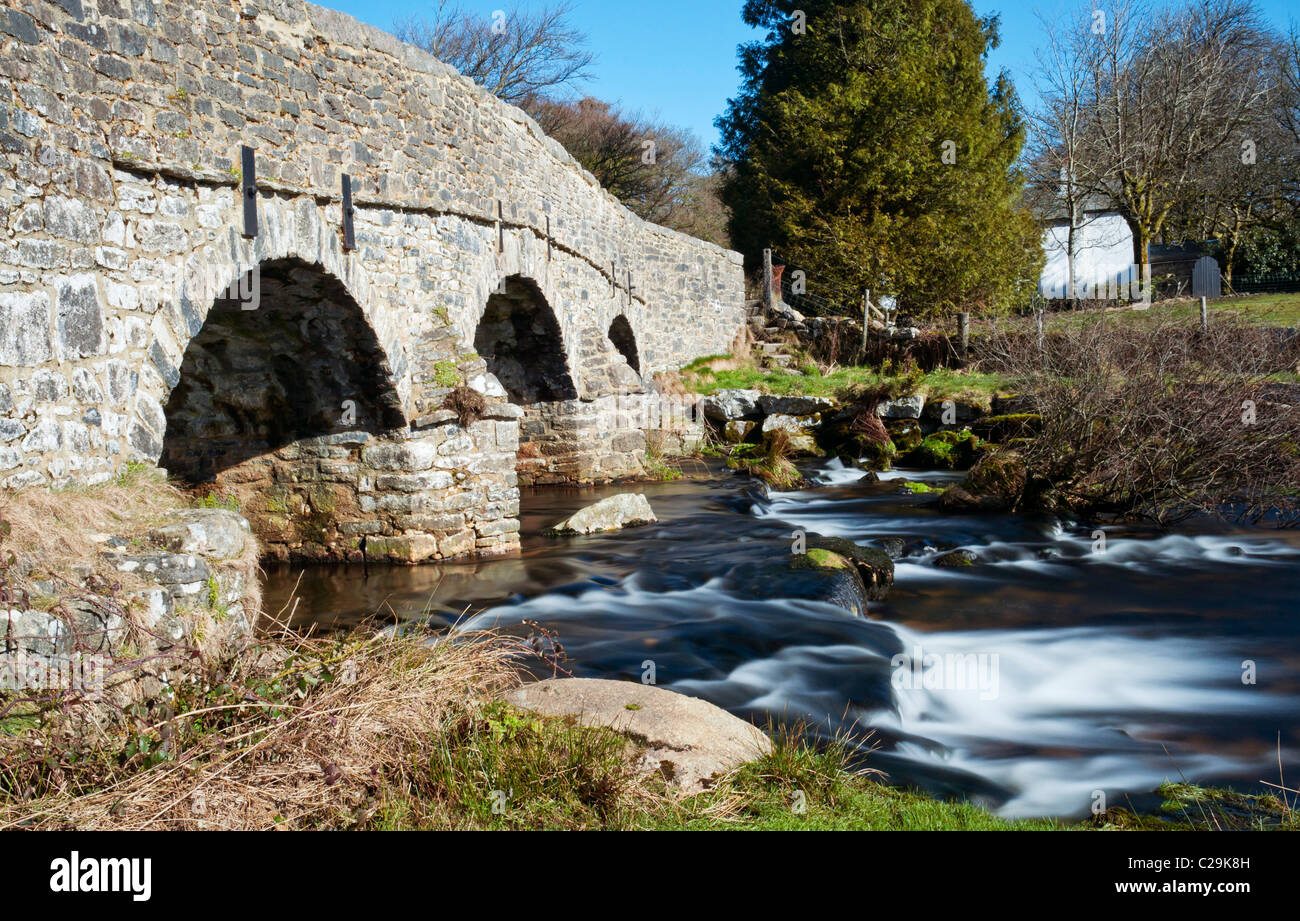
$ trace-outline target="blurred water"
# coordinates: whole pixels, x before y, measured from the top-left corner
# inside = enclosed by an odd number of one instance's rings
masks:
[[[640,680],[645,661],[653,661],[658,684],[705,698],[757,722],[807,720],[823,735],[848,730],[875,749],[866,760],[899,782],[979,800],[1007,815],[1082,815],[1100,789],[1112,804],[1128,799],[1140,806],[1165,778],[1258,788],[1261,780],[1276,780],[1279,733],[1285,764],[1300,772],[1300,534],[1187,530],[1174,536],[1108,530],[1103,553],[1091,529],[1014,516],[948,516],[936,509],[934,497],[899,494],[900,478],[941,484],[955,475],[903,471],[866,485],[860,471],[831,462],[817,469],[815,488],[770,496],[724,471],[710,479],[635,487],[648,495],[661,524],[614,534],[562,539],[541,537],[543,527],[619,488],[537,491],[524,494],[523,553],[513,558],[407,569],[278,570],[268,574],[267,597],[273,611],[296,595],[296,622],[347,625],[370,615],[519,630],[526,619],[556,631],[578,676]],[[783,567],[795,528],[867,542],[900,539],[904,547],[893,594],[862,620],[829,603],[803,598]],[[955,569],[936,568],[933,560],[957,546],[976,552],[979,564]],[[1254,662],[1256,684],[1243,684],[1243,662]]]

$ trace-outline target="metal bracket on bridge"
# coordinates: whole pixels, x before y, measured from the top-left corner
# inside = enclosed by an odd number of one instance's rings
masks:
[[[244,225],[244,237],[255,238],[258,234],[256,163],[254,150],[248,146],[241,146],[242,167],[241,176],[241,186],[243,203]]]
[[[627,287],[629,299],[628,303],[630,307],[633,302],[633,295],[634,287],[630,268],[627,273]]]
[[[342,210],[343,232],[343,248],[345,252],[356,250],[354,226],[354,210],[352,195],[352,183],[349,174],[342,174]]]
[[[546,231],[547,253],[547,261],[550,263],[552,256],[551,220],[549,214],[546,217]]]
[[[498,242],[498,253],[504,252],[504,224],[503,203],[499,198],[497,201],[497,209],[498,215],[497,220]]]

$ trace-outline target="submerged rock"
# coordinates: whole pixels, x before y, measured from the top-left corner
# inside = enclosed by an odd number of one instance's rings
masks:
[[[934,566],[942,568],[957,568],[974,566],[978,561],[978,556],[972,551],[964,549],[957,549],[942,555],[934,561]]]
[[[549,529],[546,533],[555,535],[595,533],[654,523],[658,520],[654,514],[644,494],[625,493],[609,497],[583,509]]]
[[[899,538],[883,538],[879,543],[883,551],[888,554],[891,560],[897,560],[905,556],[905,543],[903,539]]]
[[[689,795],[709,788],[714,778],[772,752],[772,743],[762,731],[711,703],[653,686],[626,681],[569,678],[546,680],[519,688],[506,696],[508,704],[551,717],[575,717],[583,726],[608,728],[630,736],[644,747],[640,765],[644,770],[662,773],[672,786]]]

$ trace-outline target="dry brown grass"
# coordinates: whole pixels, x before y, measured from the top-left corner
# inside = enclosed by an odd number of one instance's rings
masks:
[[[30,567],[65,576],[96,562],[106,536],[138,537],[159,524],[167,513],[186,506],[189,500],[183,493],[167,483],[160,470],[133,469],[112,481],[92,487],[71,487],[54,490],[38,487],[0,493],[0,519],[9,523],[11,529],[4,546]]]
[[[486,635],[433,644],[377,634],[332,641],[284,636],[251,648],[222,674],[206,676],[205,689],[191,700],[181,688],[174,706],[161,707],[122,736],[67,740],[57,713],[46,726],[17,737],[0,737],[0,828],[74,829],[254,829],[364,826],[384,805],[384,791],[422,786],[417,767],[434,759],[446,724],[484,707],[519,680],[517,666],[526,648],[518,641]]]

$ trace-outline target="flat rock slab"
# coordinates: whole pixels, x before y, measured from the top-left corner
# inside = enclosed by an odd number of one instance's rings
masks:
[[[644,494],[625,493],[609,497],[583,509],[549,529],[547,533],[560,535],[569,534],[588,534],[654,523],[658,520],[654,514]]]
[[[673,785],[689,795],[709,788],[711,779],[772,752],[772,743],[762,731],[711,703],[661,688],[632,682],[594,679],[550,679],[516,689],[506,697],[512,705],[547,716],[576,716],[581,725],[604,727],[626,734],[646,747],[642,767],[663,772]]]
[[[173,514],[169,522],[153,530],[148,537],[155,543],[179,554],[199,555],[219,560],[228,560],[240,557],[251,537],[250,524],[243,516],[233,511],[221,509],[190,509]]]

